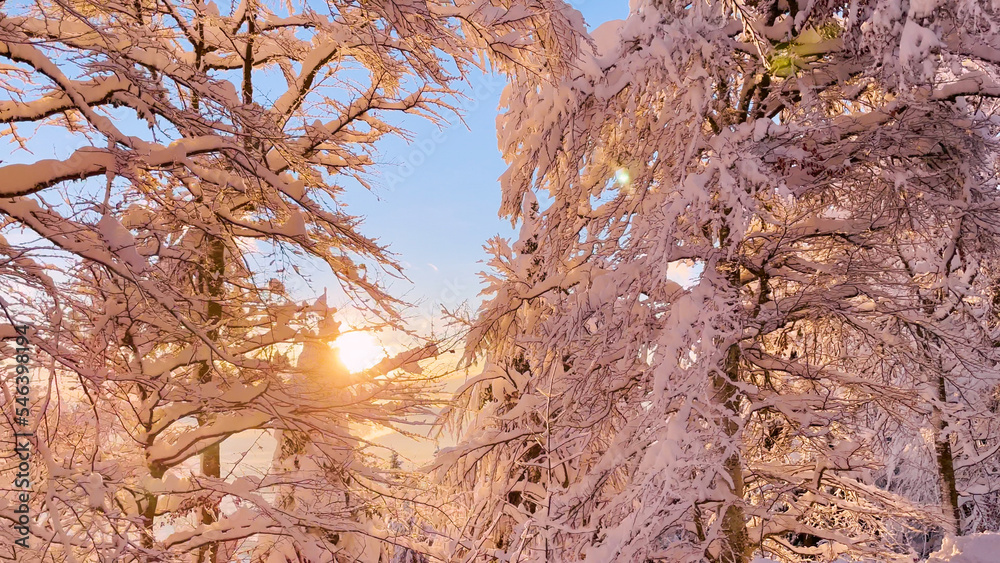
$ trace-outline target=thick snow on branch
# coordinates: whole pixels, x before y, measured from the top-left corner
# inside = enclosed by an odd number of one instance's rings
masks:
[[[134,151],[127,151],[123,154],[104,149],[85,147],[77,150],[66,160],[45,159],[31,164],[12,164],[0,167],[0,172],[7,180],[0,189],[0,195],[10,198],[32,194],[70,180],[80,180],[105,175],[109,172],[119,175],[134,175],[140,170],[146,171],[182,164],[192,156],[217,151],[223,148],[232,148],[231,144],[224,138],[206,136],[201,138],[181,139],[168,146],[145,145]]]

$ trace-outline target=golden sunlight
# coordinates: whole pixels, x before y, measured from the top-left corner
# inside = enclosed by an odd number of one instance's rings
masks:
[[[348,332],[338,337],[334,344],[343,365],[352,373],[360,372],[372,367],[385,357],[385,350],[370,332]]]

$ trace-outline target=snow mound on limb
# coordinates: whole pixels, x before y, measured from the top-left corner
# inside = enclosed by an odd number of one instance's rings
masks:
[[[943,540],[941,549],[933,553],[922,563],[1000,563],[1000,533],[994,532],[987,532],[963,537],[946,536]],[[756,558],[751,563],[779,563],[770,559],[764,558]],[[877,563],[873,561],[854,562],[855,563]],[[849,563],[839,559],[837,563]]]
[[[943,539],[941,549],[930,556],[926,563],[995,563],[1000,562],[1000,533],[988,532],[969,536],[959,537],[948,536]]]
[[[831,563],[880,563],[882,562],[868,561],[870,560],[860,561],[851,561],[840,558]],[[768,558],[763,558],[759,557],[752,560],[751,563],[780,563]]]

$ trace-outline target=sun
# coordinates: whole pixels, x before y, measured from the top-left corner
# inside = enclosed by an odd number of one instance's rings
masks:
[[[348,332],[338,337],[333,345],[337,349],[339,358],[345,367],[352,373],[360,372],[372,367],[385,357],[385,350],[370,332]]]

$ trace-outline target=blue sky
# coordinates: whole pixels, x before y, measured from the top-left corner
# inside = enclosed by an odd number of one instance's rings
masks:
[[[421,122],[407,123],[413,137],[411,142],[393,139],[381,145],[380,161],[391,165],[384,167],[377,191],[349,190],[342,199],[351,214],[365,217],[361,232],[389,246],[406,269],[404,273],[413,283],[397,282],[391,285],[392,292],[420,305],[418,316],[426,318],[442,304],[453,307],[466,300],[473,301],[481,289],[478,274],[485,266],[483,244],[494,235],[512,236],[514,232],[507,220],[499,218],[500,190],[498,179],[505,168],[496,140],[496,120],[500,95],[504,82],[502,77],[477,74],[469,77],[466,95],[471,98],[462,104],[465,124],[454,122],[440,130],[432,124]],[[628,11],[628,0],[578,0],[570,3],[582,12],[590,30],[608,20],[626,18]]]

